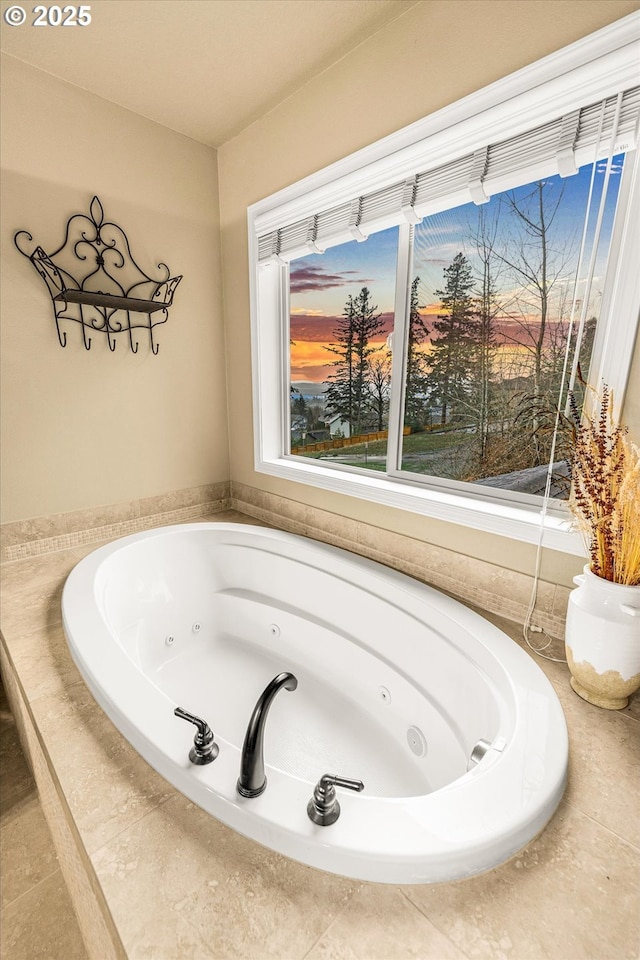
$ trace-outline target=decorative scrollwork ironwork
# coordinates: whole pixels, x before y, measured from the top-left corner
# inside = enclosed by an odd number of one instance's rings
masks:
[[[147,330],[152,354],[157,355],[159,347],[154,338],[154,328],[167,321],[174,294],[182,276],[171,277],[169,267],[162,262],[157,265],[161,275],[157,280],[146,274],[133,258],[128,239],[121,227],[110,221],[105,221],[103,207],[98,197],[94,195],[89,208],[89,215],[75,214],[68,219],[63,244],[49,255],[39,245],[29,251],[34,237],[25,230],[18,231],[13,238],[18,251],[29,259],[45,283],[51,297],[59,343],[64,348],[67,344],[67,332],[63,327],[64,321],[71,321],[81,325],[84,348],[90,350],[93,332],[104,333],[110,350],[115,351],[118,335],[126,334],[132,353],[138,353],[140,339],[135,331]],[[136,314],[146,315],[146,321],[136,319]]]

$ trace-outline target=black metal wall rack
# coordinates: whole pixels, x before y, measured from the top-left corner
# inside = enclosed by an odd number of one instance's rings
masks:
[[[65,348],[67,344],[66,320],[80,325],[85,349],[90,350],[94,332],[104,333],[111,352],[115,350],[118,336],[125,337],[133,353],[137,353],[140,345],[140,331],[147,330],[151,352],[157,356],[159,347],[154,338],[154,328],[167,321],[174,294],[182,276],[171,277],[167,264],[159,263],[160,279],[153,279],[142,270],[132,256],[127,236],[120,226],[110,221],[105,221],[103,208],[98,196],[93,196],[88,214],[74,214],[67,222],[64,241],[55,252],[48,254],[38,245],[30,253],[27,248],[34,239],[26,230],[18,231],[13,238],[18,251],[29,259],[45,283],[51,297],[59,344]]]

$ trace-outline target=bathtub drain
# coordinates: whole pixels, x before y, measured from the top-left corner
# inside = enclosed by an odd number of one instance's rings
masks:
[[[467,773],[484,758],[485,754],[491,749],[491,743],[484,739],[480,739],[475,745],[470,755],[467,766]]]

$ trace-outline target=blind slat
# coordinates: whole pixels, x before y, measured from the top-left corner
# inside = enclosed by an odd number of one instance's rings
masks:
[[[258,237],[258,252],[260,263],[275,259],[288,260],[356,238],[361,239],[371,232],[407,220],[414,223],[426,215],[473,200],[478,203],[485,202],[492,193],[554,173],[566,176],[577,172],[578,164],[600,159],[607,151],[615,123],[617,96],[612,96],[603,101],[589,105],[511,138],[487,146],[431,170],[417,171],[413,177],[315,214]],[[626,150],[635,146],[640,112],[640,86],[627,90],[623,94],[616,141]]]

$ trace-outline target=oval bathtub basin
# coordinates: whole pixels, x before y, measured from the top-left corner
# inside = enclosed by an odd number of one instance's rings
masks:
[[[501,631],[453,599],[384,566],[319,542],[259,526],[196,522],[136,534],[100,548],[80,562],[67,578],[62,601],[64,627],[72,655],[95,699],[126,738],[155,769],[187,797],[233,829],[285,855],[315,867],[359,879],[395,883],[445,882],[485,871],[513,855],[544,827],[559,803],[566,781],[568,750],[566,723],[556,694],[535,662]],[[243,798],[236,790],[245,731],[255,704],[270,680],[288,670],[299,680],[295,692],[279,691],[267,716],[263,742],[267,789],[257,798]],[[324,773],[363,781],[362,793],[337,789],[341,814],[329,827],[311,822],[306,809],[316,783]],[[176,706],[207,720],[220,751],[215,762],[197,766],[188,759],[196,728],[173,715]]]

